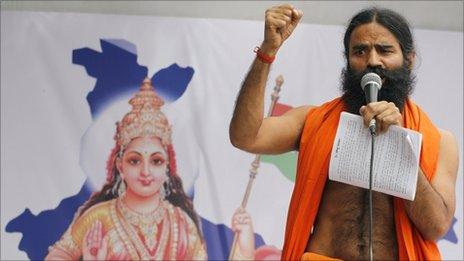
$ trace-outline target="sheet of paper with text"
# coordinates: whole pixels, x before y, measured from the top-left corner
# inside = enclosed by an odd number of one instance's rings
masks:
[[[422,134],[418,132],[397,126],[390,126],[387,132],[375,135],[374,142],[373,181],[372,186],[373,190],[395,196],[410,200],[414,200],[416,189],[418,174],[420,152],[421,148]],[[364,126],[361,116],[348,113],[342,112],[331,154],[328,179],[368,189],[369,187],[369,172],[371,153],[371,136],[369,130]]]

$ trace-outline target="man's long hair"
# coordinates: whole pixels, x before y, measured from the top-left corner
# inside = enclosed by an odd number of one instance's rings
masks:
[[[346,30],[344,37],[344,53],[346,60],[346,67],[342,72],[342,84],[341,88],[343,93],[342,99],[345,104],[345,110],[351,113],[359,114],[359,108],[366,103],[365,96],[360,84],[361,79],[366,73],[373,72],[379,75],[385,81],[382,88],[379,92],[379,101],[383,100],[390,102],[394,102],[397,107],[402,111],[405,101],[412,92],[415,81],[415,76],[411,73],[412,62],[409,57],[415,52],[412,34],[408,23],[405,18],[392,10],[373,7],[361,11],[352,18]],[[366,24],[373,22],[378,23],[387,29],[393,34],[400,45],[404,60],[401,67],[393,69],[386,69],[378,67],[367,67],[363,72],[357,72],[352,69],[349,62],[349,47],[351,35],[357,27]]]
[[[349,58],[349,46],[351,34],[358,26],[375,22],[381,25],[390,31],[396,38],[401,48],[404,58],[407,63],[410,63],[409,58],[410,55],[415,52],[414,42],[410,26],[406,19],[398,13],[388,9],[373,7],[361,11],[352,18],[345,32],[344,39],[344,54],[347,60],[347,64],[349,65],[348,56]]]

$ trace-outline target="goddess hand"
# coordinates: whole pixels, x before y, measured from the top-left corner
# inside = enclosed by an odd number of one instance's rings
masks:
[[[235,212],[232,218],[232,230],[237,233],[238,233],[236,254],[233,256],[237,256],[241,259],[249,259],[253,260],[254,258],[255,243],[254,239],[254,235],[251,218],[244,208],[240,207]]]
[[[93,223],[92,227],[88,230],[82,242],[83,260],[106,260],[108,247],[108,234],[103,237],[103,227],[102,222],[98,220]]]

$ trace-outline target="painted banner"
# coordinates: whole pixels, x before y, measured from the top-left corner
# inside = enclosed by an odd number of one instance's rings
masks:
[[[253,21],[87,14],[1,11],[1,259],[43,259],[47,256],[75,258],[93,256],[110,259],[200,259],[223,260],[228,258],[235,231],[238,231],[236,258],[279,259],[282,246],[286,215],[295,177],[296,152],[262,157],[246,209],[240,208],[255,155],[233,148],[227,132],[240,85],[254,57],[253,48],[262,41],[263,22]],[[281,49],[270,73],[265,105],[268,109],[276,77],[281,74],[284,79],[279,101],[273,113],[278,115],[293,107],[309,104],[318,105],[340,95],[340,76],[344,63],[342,48],[343,27],[301,24]],[[440,128],[449,130],[457,137],[462,155],[463,111],[463,32],[414,30],[419,56],[415,70],[417,81],[413,98]],[[444,259],[463,259],[462,162],[458,172],[456,214],[449,232],[438,243]]]

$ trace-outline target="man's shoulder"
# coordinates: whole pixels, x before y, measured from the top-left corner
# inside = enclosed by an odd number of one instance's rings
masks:
[[[455,137],[453,133],[450,131],[445,129],[437,128],[441,135],[443,135],[449,137],[453,137],[453,138]]]
[[[318,106],[312,105],[305,105],[297,107],[296,107],[290,110],[283,115],[305,115],[312,109],[316,108]]]
[[[321,114],[334,113],[332,112],[338,113],[342,111],[344,107],[344,103],[341,97],[337,97],[333,99],[325,102],[319,105],[307,105],[305,106],[307,110],[308,115],[306,116],[310,116],[309,113],[314,114]]]
[[[441,144],[446,146],[446,145],[450,146],[455,145],[457,145],[457,140],[454,134],[450,131],[443,129],[438,128],[439,134],[440,132],[441,140]]]
[[[340,96],[329,101],[327,101],[320,105],[316,105],[308,104],[292,108],[283,114],[282,115],[282,116],[290,118],[292,118],[299,121],[299,122],[303,121],[304,122],[310,112],[327,111],[331,107],[337,106],[342,102]]]

